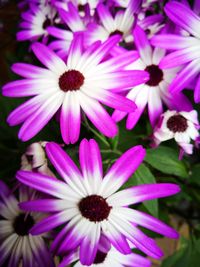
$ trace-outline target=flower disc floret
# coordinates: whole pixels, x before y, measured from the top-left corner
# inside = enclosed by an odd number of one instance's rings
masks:
[[[33,218],[30,214],[29,214],[22,213],[18,215],[15,219],[13,223],[13,227],[15,232],[16,233],[20,236],[24,236],[29,234],[29,231],[33,226],[35,222]]]
[[[94,222],[99,222],[104,220],[108,218],[111,208],[103,197],[96,195],[91,195],[84,198],[82,199],[79,204],[79,209],[83,217],[84,217]]]
[[[179,115],[175,115],[169,118],[167,122],[167,126],[169,129],[170,130],[175,133],[178,132],[185,132],[188,127],[187,120],[182,115],[178,114]]]
[[[146,71],[149,73],[150,77],[148,81],[146,83],[147,85],[152,86],[157,86],[163,79],[163,71],[156,65],[153,64],[148,66],[145,68],[145,72]]]
[[[59,86],[62,91],[66,92],[68,91],[79,90],[80,88],[83,84],[85,79],[82,73],[76,70],[68,70],[61,75],[59,79]]]

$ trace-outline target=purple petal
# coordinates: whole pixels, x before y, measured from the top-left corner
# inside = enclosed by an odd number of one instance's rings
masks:
[[[183,4],[176,1],[171,1],[171,2],[166,4],[164,9],[169,18],[176,24],[178,25],[193,35],[198,37],[199,38],[200,19],[199,18],[192,10]]]
[[[81,120],[80,105],[78,99],[76,96],[76,92],[71,91],[73,92],[67,92],[64,99],[61,110],[60,121],[61,131],[62,137],[66,144],[73,144],[77,142],[80,134],[80,128]]]
[[[18,171],[16,177],[18,180],[26,185],[31,187],[44,193],[49,194],[53,196],[58,198],[70,200],[79,199],[79,196],[73,191],[63,182],[55,179],[46,175],[45,175],[38,173],[27,171]]]
[[[141,146],[135,146],[124,153],[111,167],[106,175],[103,180],[102,186],[100,190],[104,196],[104,197],[108,197],[109,196],[120,188],[128,179],[135,171],[139,166],[143,160],[146,154],[145,149]]]
[[[34,53],[38,59],[40,61],[48,68],[53,72],[60,75],[66,71],[66,66],[65,64],[54,52],[44,45],[40,43],[35,43],[32,45],[32,49]]]
[[[109,197],[107,200],[111,205],[116,206],[125,206],[142,202],[148,200],[165,197],[170,196],[176,194],[180,192],[180,188],[178,185],[174,184],[167,183],[164,183],[160,184],[150,184],[135,186],[131,188],[120,191]]]
[[[98,130],[106,136],[111,138],[115,136],[116,135],[118,130],[116,125],[114,121],[112,120],[110,116],[107,112],[102,106],[99,102],[93,99],[88,97],[84,94],[80,92],[79,93],[79,100],[81,107],[88,117]]]

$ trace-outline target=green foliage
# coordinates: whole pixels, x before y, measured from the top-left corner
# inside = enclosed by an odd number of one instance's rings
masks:
[[[175,150],[169,147],[159,146],[158,148],[154,149],[147,149],[147,157],[146,155],[145,161],[157,170],[158,170],[163,173],[168,174],[176,175],[176,176],[184,178],[188,178],[188,174],[185,163],[184,162],[178,159],[178,151]]]

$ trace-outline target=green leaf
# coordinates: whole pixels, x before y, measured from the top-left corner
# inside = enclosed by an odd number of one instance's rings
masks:
[[[189,180],[191,183],[195,183],[199,185],[200,185],[200,164],[197,164],[193,166],[191,170],[191,175]]]
[[[164,173],[175,175],[179,177],[186,178],[188,177],[188,175],[185,164],[181,161],[178,158],[178,153],[177,151],[173,149],[168,147],[161,146],[155,149],[147,149],[147,154],[145,160],[146,162],[156,169]]]
[[[199,247],[200,245],[200,240],[186,240],[182,238],[181,242],[181,246],[179,250],[180,251],[177,251],[171,256],[164,260],[161,266],[162,267],[199,267],[200,251]]]
[[[135,173],[133,177],[135,177],[136,181],[137,181],[137,185],[146,184],[151,184],[156,183],[156,179],[155,178],[149,169],[145,164],[141,164],[140,166]],[[143,202],[143,203],[145,207],[153,216],[158,217],[158,200],[156,199],[152,200],[151,200]]]

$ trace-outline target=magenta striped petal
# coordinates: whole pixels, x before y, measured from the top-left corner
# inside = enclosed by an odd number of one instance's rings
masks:
[[[19,41],[23,41],[33,39],[33,36],[32,32],[29,30],[21,30],[23,31],[19,31],[16,36],[16,39]],[[37,39],[40,35],[41,34],[36,34],[38,35],[34,35],[35,38]]]
[[[170,238],[178,238],[179,236],[177,232],[172,228],[167,225],[156,218],[153,217],[143,212],[128,208],[118,208],[116,212],[131,222],[137,225],[139,225],[146,228]]]
[[[48,79],[50,77],[54,74],[52,72],[46,69],[40,67],[25,63],[14,63],[11,68],[13,72],[14,72],[19,75],[26,78],[39,78],[41,76],[42,79],[46,75]],[[48,80],[47,81],[48,83]]]
[[[18,180],[26,185],[31,187],[44,193],[49,194],[55,197],[57,197],[63,199],[70,200],[79,199],[79,196],[67,186],[64,182],[60,181],[48,176],[38,173],[36,173],[28,171],[18,171],[16,177]]]
[[[200,53],[199,51],[199,47],[197,46],[193,46],[188,48],[187,48],[174,52],[173,52],[166,56],[160,61],[159,66],[159,67],[164,69],[176,67],[184,64],[195,59],[199,58]]]
[[[49,231],[56,227],[57,227],[68,221],[74,217],[77,213],[76,209],[72,208],[74,209],[69,209],[52,215],[47,217],[43,219],[39,222],[37,223],[31,228],[30,233],[33,235],[38,235]]]
[[[113,47],[114,46],[118,43],[121,37],[116,35],[111,37],[107,40],[100,46],[95,50],[94,51],[94,47],[99,45],[99,43],[98,42],[93,45],[95,46],[91,46],[91,47],[88,52],[87,50],[85,51],[82,57],[82,61],[80,62],[81,66],[81,69],[86,72],[86,68],[90,67],[91,68],[95,67],[93,66],[99,64],[104,57],[108,54]]]
[[[74,205],[74,203],[69,201],[70,200],[46,199],[38,199],[40,200],[35,200],[19,203],[19,207],[23,210],[28,211],[47,212],[52,212],[61,211],[67,208],[72,208]]]
[[[115,109],[127,112],[133,112],[137,107],[133,101],[125,97],[107,90],[102,90],[102,92],[98,92],[98,94],[97,95],[95,91],[93,94],[94,99],[95,98],[105,105]],[[89,92],[90,96],[93,96],[90,94]],[[85,92],[87,93],[86,90]]]
[[[51,90],[54,85],[54,80],[50,80],[43,78],[41,79],[30,79],[18,80],[7,83],[2,89],[3,89],[3,95],[11,97],[22,97],[31,96],[35,95],[40,94],[46,91],[47,93],[52,90],[53,91],[55,92],[55,89]],[[47,90],[48,87],[48,92]]]
[[[120,188],[136,170],[144,159],[146,153],[144,148],[141,146],[135,146],[124,153],[112,166],[107,173],[103,180],[103,182],[100,191],[104,196],[104,197],[108,197],[109,196]]]
[[[188,86],[191,81],[197,76],[200,70],[200,59],[197,59],[191,62],[181,70],[172,82],[169,87],[169,90],[173,93],[177,93],[181,91],[183,89]]]
[[[109,219],[110,223],[116,227],[122,234],[126,236],[126,238],[130,240],[136,247],[137,248],[149,256],[157,259],[161,258],[163,255],[162,251],[160,249],[157,245],[155,241],[147,236],[140,230],[133,225],[126,221],[121,219],[119,216],[116,216],[112,214]]]
[[[38,110],[45,100],[46,99],[46,95],[39,95],[29,100],[22,104],[17,108],[10,113],[7,119],[7,121],[11,127],[12,126],[17,125],[23,122],[36,111]]]
[[[181,27],[193,35],[199,38],[200,36],[199,30],[200,26],[200,20],[198,16],[189,8],[183,4],[176,1],[171,1],[171,2],[166,4],[165,7],[165,11],[166,13],[173,22]]]
[[[48,68],[53,72],[57,74],[61,74],[66,71],[66,66],[65,64],[54,52],[44,45],[40,43],[35,43],[32,45],[32,49],[34,53],[38,59],[40,61]]]
[[[112,120],[110,116],[107,112],[102,106],[102,105],[98,103],[98,101],[88,97],[82,93],[80,93],[79,96],[79,100],[81,107],[86,114],[87,116],[98,130],[106,136],[111,138],[115,136],[116,135],[118,130],[116,125],[114,121]]]
[[[102,161],[100,151],[98,145],[95,140],[92,139],[88,141],[85,139],[83,139],[80,145],[79,150],[79,155],[80,165],[82,170],[83,176],[87,179],[88,179],[92,178],[93,180],[91,183],[92,185],[93,183],[97,185],[97,188],[102,179],[103,173]],[[94,181],[95,179],[96,181],[96,182]]]
[[[93,223],[92,226],[92,228],[89,235],[84,238],[80,245],[80,262],[84,265],[90,265],[93,263],[97,252],[99,240],[100,240],[100,233],[101,228],[100,224],[96,223],[98,224]],[[87,257],[85,256],[86,254],[87,256]]]
[[[155,126],[160,116],[163,112],[162,99],[161,101],[160,92],[160,88],[158,87],[154,87],[156,88],[151,88],[151,90],[149,90],[148,101],[148,111],[151,125],[153,126],[151,127],[155,127]]]
[[[97,12],[100,19],[103,25],[107,30],[108,32],[113,29],[114,31],[115,27],[115,23],[113,18],[107,6],[104,5],[100,3],[97,7]]]
[[[120,70],[122,71],[118,71],[110,73],[97,75],[96,74],[94,78],[88,78],[87,81],[89,84],[91,81],[105,89],[111,89],[115,92],[120,92],[129,89],[134,86],[145,83],[149,80],[149,73],[141,70],[135,70],[131,71],[131,70],[124,71]]]
[[[133,32],[135,44],[139,52],[140,56],[144,62],[148,65],[151,64],[152,50],[152,49],[145,33],[138,25],[134,28]]]
[[[55,93],[44,102],[35,113],[30,116],[24,123],[20,129],[18,136],[22,141],[26,141],[30,139],[38,133],[49,121],[55,114],[60,107],[62,103],[63,99],[63,93],[58,91],[55,95]]]
[[[64,97],[64,99],[61,110],[60,120],[60,124],[62,137],[66,144],[72,144],[76,143],[79,138],[80,132],[81,119],[80,106],[78,99],[76,96],[76,92],[72,91],[73,92],[67,92]]]
[[[177,50],[182,49],[193,46],[194,45],[198,45],[198,42],[196,38],[191,37],[187,36],[187,37],[182,36],[173,34],[160,34],[152,37],[151,42],[152,45],[167,49]]]
[[[122,52],[116,56],[98,65],[96,69],[102,73],[106,73],[109,68],[109,72],[115,71],[119,69],[119,70],[123,68],[137,60],[139,57],[139,53],[136,51],[124,51]]]
[[[178,185],[174,184],[167,183],[164,183],[160,184],[150,184],[135,186],[131,188],[118,192],[108,198],[107,200],[111,205],[116,206],[127,206],[133,204],[139,203],[144,201],[153,199],[160,198],[176,194],[176,193],[180,192],[180,188]]]
[[[121,253],[126,255],[131,253],[131,250],[129,245],[125,237],[121,233],[121,232],[116,229],[113,225],[111,225],[109,221],[107,221],[102,224],[102,230],[105,235],[109,240],[114,247]]]
[[[83,35],[81,34],[75,34],[73,40],[71,44],[68,52],[67,65],[69,69],[76,69],[81,57],[83,53]]]
[[[65,253],[69,250],[75,249],[82,241],[85,237],[86,236],[90,234],[91,227],[92,223],[87,220],[83,218],[79,215],[77,215],[77,216],[73,218],[65,228],[65,231],[60,235],[58,241],[57,239],[57,244],[59,243],[58,253]],[[54,247],[56,244],[55,242]],[[64,233],[64,237],[63,235]]]

